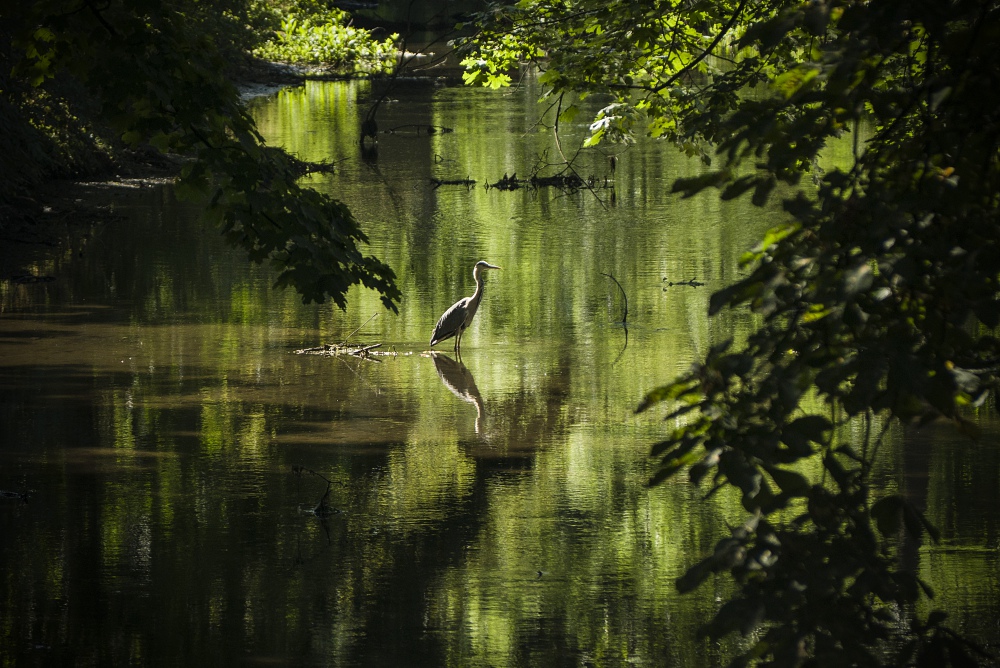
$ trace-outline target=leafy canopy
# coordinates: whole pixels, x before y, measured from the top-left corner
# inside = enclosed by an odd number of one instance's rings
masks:
[[[344,10],[328,8],[315,1],[300,1],[297,6],[287,10],[274,8],[274,15],[280,22],[271,38],[253,50],[254,55],[268,60],[319,66],[339,72],[360,74],[389,73],[394,69],[398,53],[395,43],[399,38],[399,34],[392,34],[380,41],[373,38],[368,31],[350,25],[350,16]]]
[[[896,495],[875,501],[867,479],[885,431],[871,432],[878,418],[907,422],[944,418],[974,434],[965,412],[984,403],[999,382],[1000,340],[993,334],[1000,321],[1000,115],[1000,3],[988,1],[822,0],[621,2],[524,0],[512,6],[495,6],[478,18],[481,31],[464,42],[468,82],[497,86],[510,82],[509,70],[523,61],[536,64],[548,95],[601,96],[610,102],[593,122],[589,143],[626,139],[639,128],[701,158],[710,167],[700,176],[675,180],[673,191],[686,197],[714,187],[723,199],[747,196],[763,207],[782,183],[784,216],[743,261],[748,276],[711,296],[711,312],[746,306],[762,316],[760,326],[741,347],[718,344],[686,374],[646,395],[639,411],[667,401],[674,429],[652,450],[659,463],[653,485],[686,470],[694,483],[737,492],[751,518],[677,582],[686,591],[718,571],[729,571],[741,587],[703,630],[712,637],[764,629],[737,662],[896,664],[944,665],[971,662],[978,650],[942,626],[943,615],[901,617],[927,588],[891,555],[900,528],[913,540],[937,535],[915,507]],[[852,165],[819,170],[818,155],[832,140],[853,142]],[[868,427],[859,441],[851,441],[839,427],[860,418]],[[804,460],[819,460],[821,477],[802,474]],[[775,519],[785,508],[802,513],[791,523]]]
[[[184,168],[178,188],[207,198],[210,216],[219,223],[230,242],[246,250],[252,261],[267,261],[278,271],[277,286],[295,286],[306,303],[331,298],[344,309],[348,289],[357,283],[381,292],[383,304],[394,311],[400,297],[391,268],[358,248],[368,240],[344,204],[298,184],[293,162],[281,151],[266,147],[234,87],[222,76],[227,67],[216,46],[216,39],[240,42],[238,19],[248,11],[248,4],[239,0],[194,3],[169,0],[128,0],[99,4],[88,0],[37,0],[25,3],[6,3],[0,15],[0,39],[7,40],[2,109],[16,108],[23,103],[22,96],[68,80],[82,84],[100,107],[99,115],[132,147],[147,142],[161,149],[194,157]],[[220,23],[231,27],[220,31]]]

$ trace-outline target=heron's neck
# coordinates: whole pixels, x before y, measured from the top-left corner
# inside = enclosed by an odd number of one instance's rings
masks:
[[[478,302],[482,297],[484,292],[485,278],[483,274],[475,270],[474,274],[474,278],[477,284],[476,289],[471,299],[474,302]]]

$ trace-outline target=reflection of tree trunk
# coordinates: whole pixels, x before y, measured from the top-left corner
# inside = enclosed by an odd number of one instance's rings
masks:
[[[919,428],[906,429],[902,446],[901,493],[917,510],[926,514],[927,510],[930,470],[933,448],[942,441],[942,429],[934,424]],[[918,572],[920,564],[919,550],[923,539],[903,531],[899,551],[900,567],[905,571]]]

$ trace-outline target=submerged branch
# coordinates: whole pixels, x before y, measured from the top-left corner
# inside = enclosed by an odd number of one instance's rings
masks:
[[[628,309],[627,295],[625,291],[617,279],[612,275],[608,273],[601,272],[602,275],[611,279],[618,287],[621,292],[624,302],[624,307],[621,321],[623,325],[626,324]]]
[[[325,491],[321,498],[310,512],[318,517],[323,518],[328,517],[332,512],[328,504],[331,489],[335,481],[332,481],[325,476],[311,469],[298,465],[292,465],[292,471],[295,475],[301,477],[302,473],[307,473],[323,479],[327,484]],[[347,486],[343,483],[337,480],[335,483],[341,486]]]

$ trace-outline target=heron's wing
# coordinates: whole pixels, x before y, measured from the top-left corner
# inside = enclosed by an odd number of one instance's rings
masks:
[[[466,297],[453,304],[439,319],[434,329],[430,342],[432,346],[440,342],[456,335],[465,321],[470,298]]]

